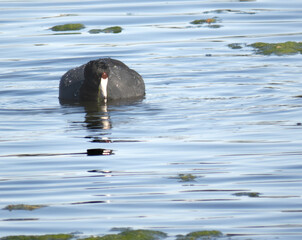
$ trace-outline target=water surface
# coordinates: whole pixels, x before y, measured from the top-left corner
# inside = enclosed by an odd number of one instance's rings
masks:
[[[202,230],[219,230],[233,239],[300,239],[302,234],[301,172],[302,140],[301,130],[302,99],[295,97],[302,94],[301,55],[273,56],[256,55],[250,47],[235,50],[228,47],[230,43],[301,41],[302,2],[262,0],[252,1],[215,0],[201,1],[78,1],[59,0],[50,1],[0,1],[0,77],[1,81],[0,94],[0,208],[13,204],[44,204],[49,206],[33,211],[14,211],[0,210],[0,236],[30,234],[64,233],[77,232],[83,235],[106,234],[112,227],[126,227],[161,230],[169,234],[171,240],[177,235]],[[146,82],[147,95],[143,101],[118,105],[98,106],[60,105],[58,98],[59,79],[69,69],[100,57],[110,57],[119,59],[141,74]],[[66,23],[82,23],[87,27],[71,34],[52,32],[51,26]],[[120,34],[89,34],[90,29],[110,27],[117,25],[124,29]],[[194,19],[219,17],[219,27],[214,28],[207,25],[197,26],[190,24]],[[112,155],[86,156],[86,149],[99,148],[114,150]],[[192,174],[197,177],[194,182],[183,182],[175,178],[179,174]],[[232,194],[240,192],[259,192],[259,197],[237,196]]]

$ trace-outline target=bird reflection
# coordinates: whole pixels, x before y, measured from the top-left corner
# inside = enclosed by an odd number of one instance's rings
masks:
[[[85,116],[84,121],[78,121],[72,120],[71,122],[79,128],[79,122],[82,129],[83,127],[83,122],[89,133],[84,137],[88,139],[94,143],[109,143],[113,142],[109,136],[111,133],[109,130],[113,128],[113,125],[110,118],[110,109],[115,108],[123,108],[124,106],[136,104],[142,101],[139,99],[128,99],[128,100],[109,102],[99,101],[101,102],[82,102],[72,103],[60,100],[60,104],[68,109],[68,112],[72,114],[74,113],[74,107],[82,107],[85,111]],[[105,151],[104,152],[102,148],[102,155],[108,155],[112,154],[112,150]],[[87,155],[94,155],[94,153],[98,154],[97,150],[96,152],[92,152]]]
[[[75,119],[71,120],[72,125],[73,125],[77,128],[83,128],[83,122],[85,127],[86,127],[89,133],[85,138],[89,139],[93,143],[109,143],[114,142],[108,137],[110,133],[111,135],[110,129],[112,129],[112,123],[110,117],[110,109],[113,105],[118,108],[123,108],[124,106],[136,104],[141,102],[141,99],[130,99],[121,101],[109,102],[105,101],[95,102],[78,102],[76,103],[72,102],[64,101],[60,99],[60,103],[64,108],[65,113],[74,117],[76,112],[80,109],[85,110],[85,116],[84,121],[78,121]],[[97,148],[87,149],[86,155],[90,156],[101,155],[110,155],[114,154],[113,149]],[[76,154],[84,154],[82,153],[73,153]],[[71,152],[66,154],[72,154]]]
[[[86,126],[89,129],[94,130],[99,129],[108,130],[112,128],[112,123],[111,125],[110,117],[107,104],[105,103],[101,105],[101,104],[94,103],[92,102],[93,103],[88,103],[84,105],[85,110],[86,114],[85,118]]]
[[[72,103],[64,101],[60,101],[60,104],[72,114],[73,117],[75,112],[76,113],[75,109],[79,109],[78,107],[82,108],[82,110],[85,110],[85,115],[84,120],[80,121],[74,119],[70,122],[77,127],[86,128],[89,132],[84,138],[90,139],[90,142],[99,143],[108,143],[113,142],[108,138],[109,131],[112,127],[112,122],[111,124],[110,116],[107,103],[103,102],[96,102]],[[110,155],[114,154],[112,149],[108,149],[100,148],[94,148],[90,149],[87,149],[87,156],[104,155]]]

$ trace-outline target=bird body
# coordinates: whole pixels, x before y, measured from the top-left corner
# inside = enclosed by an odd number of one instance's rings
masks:
[[[109,58],[96,59],[85,64],[67,71],[61,78],[59,89],[59,99],[71,102],[94,101],[101,101],[105,102],[109,101],[138,98],[144,97],[145,93],[145,85],[141,76],[136,72],[120,61]]]

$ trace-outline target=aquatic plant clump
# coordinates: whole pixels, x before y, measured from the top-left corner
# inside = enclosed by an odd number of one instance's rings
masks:
[[[122,28],[118,26],[112,26],[114,27],[109,27],[102,30],[102,32],[107,33],[120,33],[122,30]]]
[[[194,181],[197,177],[191,174],[179,174],[177,178],[178,179],[184,182],[187,182]]]
[[[189,23],[194,24],[203,24],[207,23],[208,24],[215,23],[217,22],[217,18],[214,17],[214,18],[201,19],[195,20]]]
[[[28,210],[30,211],[45,207],[47,206],[45,205],[32,205],[22,204],[18,204],[16,205],[9,205],[4,208],[3,209],[3,210],[7,210],[11,211],[16,210]]]
[[[114,27],[110,27],[103,29],[93,29],[89,30],[89,33],[92,34],[97,34],[102,32],[105,33],[120,33],[122,30],[122,28],[118,26],[112,26]]]
[[[243,44],[239,43],[230,43],[232,44],[228,44],[227,46],[232,49],[242,49],[243,48]]]
[[[163,232],[150,230],[144,230],[138,229],[140,230],[134,230],[126,229],[121,232],[122,233],[115,234],[111,234],[100,237],[91,237],[83,239],[80,240],[159,240],[167,237],[167,234]]]
[[[271,43],[257,42],[249,45],[247,46],[253,47],[256,54],[269,55],[275,54],[276,55],[286,55],[302,53],[302,42],[298,42],[288,41],[287,42],[281,43]]]
[[[218,24],[216,24],[214,23],[221,22],[217,17],[212,17],[214,18],[198,19],[190,22],[191,24],[196,25],[199,27],[201,26],[205,26],[211,28],[219,28],[222,26]]]
[[[102,236],[92,236],[87,238],[79,239],[72,234],[65,234],[43,235],[39,235],[27,236],[23,235],[17,236],[9,236],[0,238],[0,240],[67,240],[71,239],[86,240],[161,240],[167,238],[168,236],[166,233],[159,231],[139,229],[137,230],[133,230],[130,228],[116,228],[111,231],[118,231],[121,233],[114,234],[110,234]],[[220,231],[216,230],[206,230],[202,231],[197,231],[189,233],[186,235],[177,235],[175,240],[213,240],[219,237],[222,237],[223,235]]]
[[[206,230],[204,231],[200,231],[192,232],[184,236],[182,235],[177,236],[177,240],[209,240],[214,239],[218,237],[222,237],[223,236],[222,232],[221,232],[217,230]]]
[[[194,180],[198,177],[191,174],[179,174],[175,177],[169,177],[169,179],[177,179],[181,182],[189,182],[196,181]]]
[[[92,29],[88,31],[90,32],[88,33],[93,34],[97,34],[102,32],[102,29]]]
[[[0,238],[0,240],[68,240],[74,237],[72,234],[55,234],[53,235],[32,235],[34,236],[28,235],[12,236],[4,237]]]
[[[235,196],[242,196],[255,197],[259,197],[260,195],[260,193],[258,192],[240,192],[232,194]]]
[[[79,23],[74,23],[76,24],[71,24],[57,25],[51,28],[52,31],[71,31],[80,30],[86,27],[84,25]]]

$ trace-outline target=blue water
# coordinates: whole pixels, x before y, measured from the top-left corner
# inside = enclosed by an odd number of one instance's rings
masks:
[[[66,1],[0,1],[0,195],[0,208],[13,204],[44,204],[48,206],[34,211],[14,211],[0,210],[0,236],[76,232],[82,236],[107,234],[113,226],[160,230],[169,234],[169,239],[175,239],[175,235],[204,230],[218,230],[232,239],[301,239],[302,231],[301,175],[302,111],[302,99],[295,96],[301,95],[302,83],[301,71],[302,55],[266,56],[255,54],[252,48],[230,49],[227,44],[238,43],[301,41],[302,1],[272,1],[268,0],[248,1],[220,0],[194,1]],[[58,88],[60,77],[69,69],[101,57],[112,57],[122,61],[142,75],[146,84],[146,97],[142,102],[86,108],[78,105],[59,105]],[[69,34],[50,31],[51,26],[66,23],[83,23],[87,28]],[[219,28],[189,24],[194,19],[218,17]],[[110,27],[120,25],[124,30],[118,34],[90,34],[89,29]],[[111,155],[87,156],[86,150],[94,148],[113,150]],[[179,174],[192,174],[197,177],[194,182],[183,182],[175,178]],[[258,192],[260,197],[234,196],[237,192]]]

